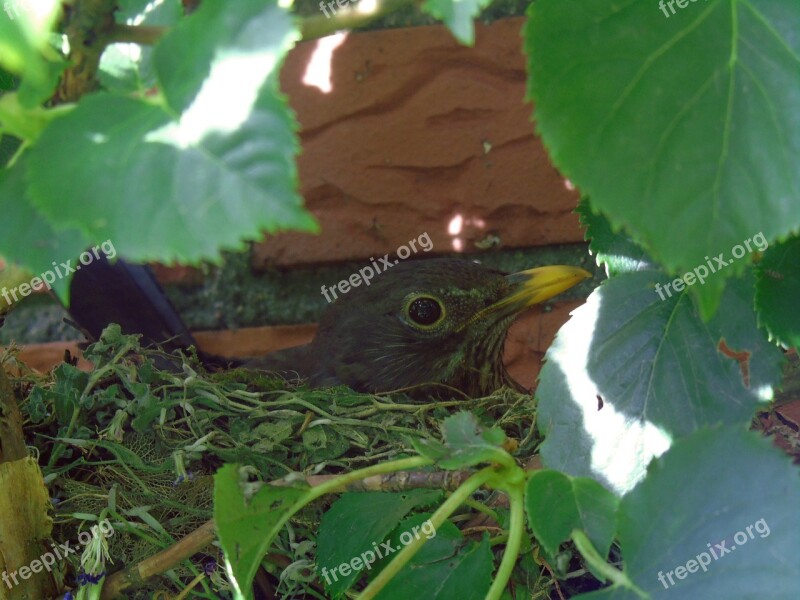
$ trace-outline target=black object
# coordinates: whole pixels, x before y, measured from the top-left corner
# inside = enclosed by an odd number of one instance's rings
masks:
[[[119,258],[113,264],[103,255],[88,265],[84,265],[74,273],[70,288],[70,304],[68,311],[77,324],[94,340],[99,339],[103,329],[111,323],[118,323],[124,334],[141,334],[143,347],[158,345],[168,352],[197,344],[193,337],[151,271],[147,266],[131,264]]]
[[[124,334],[140,334],[143,347],[159,347],[169,354],[177,350],[186,351],[189,346],[197,346],[195,340],[148,266],[129,263],[119,258],[113,264],[103,255],[88,265],[83,265],[74,273],[70,288],[70,304],[68,311],[74,321],[91,341],[99,339],[103,329],[112,323],[118,323]],[[210,369],[227,368],[241,365],[241,361],[218,356],[196,349],[196,353],[205,367]],[[161,369],[180,370],[180,363],[156,357],[156,365]]]

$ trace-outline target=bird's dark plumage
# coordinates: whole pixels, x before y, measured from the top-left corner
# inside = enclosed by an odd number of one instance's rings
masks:
[[[401,263],[370,281],[371,285],[354,288],[331,305],[323,315],[318,332],[310,344],[282,351],[245,363],[246,367],[296,373],[316,388],[344,384],[358,391],[381,392],[431,384],[441,384],[459,389],[472,396],[487,394],[504,384],[519,387],[508,375],[502,361],[503,347],[508,328],[516,316],[527,307],[563,291],[590,274],[573,267],[544,267],[510,275],[464,260],[452,259],[432,259]]]

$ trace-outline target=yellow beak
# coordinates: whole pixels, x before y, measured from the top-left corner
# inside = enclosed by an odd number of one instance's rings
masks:
[[[592,276],[589,272],[576,267],[559,265],[534,268],[505,276],[513,288],[510,293],[495,303],[479,311],[471,317],[464,327],[481,319],[491,313],[495,319],[499,311],[503,316],[511,316],[531,306],[544,301],[574,286],[583,280]]]
[[[571,266],[556,265],[552,266],[539,267],[507,275],[506,279],[515,287],[511,293],[490,307],[492,309],[499,309],[512,306],[519,311],[548,299],[567,290],[587,278],[592,278],[591,274],[583,269]]]

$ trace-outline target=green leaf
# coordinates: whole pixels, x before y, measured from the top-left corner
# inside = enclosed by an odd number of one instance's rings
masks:
[[[98,71],[98,79],[105,89],[123,94],[132,92],[143,93],[157,84],[157,79],[153,61],[154,48],[137,44],[112,44],[107,47],[102,55]],[[183,8],[180,0],[167,0],[155,3],[150,0],[121,0],[114,16],[117,23],[126,25],[170,27],[175,25],[183,14]]]
[[[421,7],[423,11],[444,22],[455,38],[464,45],[470,46],[474,45],[474,25],[473,21],[480,11],[489,4],[491,0],[425,0]]]
[[[36,397],[38,402],[46,405],[52,402],[55,415],[59,424],[64,427],[68,426],[72,419],[74,412],[79,406],[79,401],[89,379],[88,374],[67,363],[62,363],[54,370],[55,384],[50,390],[42,390],[42,395]]]
[[[584,197],[579,204],[576,210],[580,217],[580,225],[586,228],[585,239],[590,241],[589,248],[590,254],[594,255],[598,266],[605,266],[607,276],[611,277],[624,272],[658,268],[645,251],[623,232],[614,232],[610,222],[604,215],[594,212],[588,199]]]
[[[114,359],[118,356],[123,356],[128,352],[140,352],[139,334],[123,334],[120,325],[113,323],[106,326],[101,333],[100,339],[87,347],[83,352],[84,358],[93,364],[96,371],[114,363]],[[147,365],[144,365],[136,372],[140,375],[146,373]]]
[[[28,415],[32,423],[37,424],[42,422],[49,416],[48,405],[48,395],[40,386],[35,386],[31,391],[25,403],[24,408]]]
[[[36,6],[14,0],[4,2],[3,8],[4,12],[0,17],[0,66],[12,73],[22,76],[21,92],[23,97],[23,104],[27,107],[32,107],[50,96],[55,86],[58,76],[66,64],[50,46],[50,31],[59,18],[61,11],[61,2],[57,0],[36,0]]]
[[[169,106],[101,93],[85,96],[73,111],[50,124],[32,151],[30,181],[34,202],[51,220],[81,229],[93,239],[112,240],[120,254],[133,261],[153,260],[191,262],[218,260],[219,249],[241,249],[246,240],[283,229],[316,230],[315,220],[303,209],[296,187],[296,124],[277,88],[277,70],[288,47],[297,34],[287,13],[273,2],[249,0],[232,4],[218,0],[209,0],[157,45],[156,64]]]
[[[486,536],[479,543],[466,541],[456,526],[446,521],[435,532],[409,562],[386,586],[377,596],[378,600],[407,600],[411,598],[430,600],[447,600],[465,598],[484,598],[490,587],[493,561],[490,545]],[[392,548],[398,551],[403,545],[401,536],[426,519],[428,515],[415,515],[399,525],[395,533],[390,537]],[[394,557],[388,556],[385,562]]]
[[[696,598],[765,598],[790,600],[800,597],[800,511],[800,480],[797,469],[782,452],[761,436],[737,426],[700,431],[678,442],[663,456],[650,465],[646,478],[620,502],[618,536],[628,577],[641,589],[655,597]],[[610,589],[601,593],[581,595],[576,598],[630,598],[623,591]]]
[[[308,492],[302,489],[264,485],[254,492],[254,484],[248,481],[246,473],[238,465],[226,464],[214,475],[214,518],[218,537],[226,558],[238,598],[253,599],[252,583],[259,565],[274,539],[290,515],[293,507]]]
[[[556,165],[616,227],[624,226],[647,251],[672,273],[687,272],[711,257],[730,253],[733,247],[761,232],[772,241],[800,228],[800,213],[795,206],[800,193],[800,88],[800,38],[796,34],[800,2],[713,0],[674,9],[674,4],[607,0],[538,0],[530,6],[524,35],[529,67],[529,94],[536,108],[537,127]],[[699,297],[703,314],[710,317],[722,294],[721,286],[703,286],[692,291]],[[725,279],[743,272],[747,260],[738,260],[722,273]]]
[[[60,281],[66,286],[69,280],[62,280],[61,276],[68,277],[67,268],[62,268],[61,264],[79,255],[83,249],[90,245],[88,240],[75,229],[56,231],[51,225],[46,217],[35,208],[27,197],[25,179],[25,171],[27,167],[27,156],[23,155],[19,158],[12,169],[0,169],[0,214],[4,215],[0,221],[0,253],[6,260],[23,267],[49,283]],[[0,305],[6,303],[0,300]]]
[[[530,477],[526,486],[525,504],[529,523],[535,535],[547,552],[555,556],[561,543],[569,540],[573,529],[583,529],[595,548],[603,558],[607,556],[616,530],[615,518],[618,505],[618,499],[594,480],[586,478],[572,478],[558,471],[543,470],[534,472]]]
[[[756,307],[760,324],[766,328],[772,338],[789,347],[800,348],[800,311],[798,311],[798,298],[800,298],[800,238],[794,237],[767,250],[757,267]]]
[[[51,121],[72,110],[72,105],[63,105],[48,109],[38,106],[27,107],[24,89],[31,90],[23,83],[18,92],[11,92],[0,95],[0,131],[12,136],[29,144],[34,144]],[[34,104],[40,100],[34,100]]]
[[[502,447],[506,435],[501,430],[496,428],[485,430],[479,424],[475,416],[468,412],[463,411],[445,419],[442,425],[444,444],[431,440],[412,440],[412,444],[419,453],[436,461],[437,466],[446,469],[458,469],[494,460],[500,454],[506,454]]]
[[[50,125],[31,154],[32,188],[37,206],[53,220],[83,229],[91,238],[112,240],[119,252],[132,260],[195,261],[218,258],[218,249],[241,247],[242,238],[256,239],[263,228],[272,231],[285,228],[308,229],[314,222],[295,199],[294,184],[279,167],[279,162],[291,163],[290,151],[279,148],[281,132],[272,130],[276,107],[266,105],[250,118],[262,123],[245,129],[227,149],[215,144],[180,149],[170,145],[146,141],[149,135],[170,121],[166,112],[155,106],[125,98],[98,94],[84,98],[73,112]],[[261,164],[250,163],[261,158]]]
[[[0,135],[0,167],[5,168],[17,152],[22,142],[17,138],[10,135]]]
[[[9,91],[13,90],[17,87],[19,82],[17,78],[4,70],[0,67],[0,90],[4,91]]]
[[[589,476],[620,492],[631,488],[642,475],[650,459],[663,453],[677,437],[686,436],[698,428],[719,423],[748,424],[759,401],[771,398],[771,388],[780,382],[782,356],[757,327],[752,306],[752,277],[732,281],[725,290],[720,312],[706,324],[686,291],[661,299],[653,286],[666,283],[663,274],[655,270],[620,274],[604,282],[562,327],[547,353],[536,394],[539,410],[536,420],[546,437],[541,450],[544,465],[576,476]]]
[[[428,506],[440,498],[442,494],[439,490],[412,490],[404,493],[348,493],[341,496],[321,518],[317,543],[317,571],[325,578],[327,591],[334,597],[339,597],[358,580],[376,559],[375,549],[412,509],[419,506]],[[336,569],[340,564],[349,563],[356,558],[360,559],[352,564],[353,571],[346,575],[339,571],[332,575],[325,576],[326,572]]]
[[[192,135],[192,128],[203,126],[210,135],[216,130],[224,132],[245,118],[254,105],[262,88],[266,86],[273,95],[278,96],[277,74],[286,54],[301,37],[289,13],[273,0],[241,0],[234,5],[224,0],[210,0],[203,2],[193,14],[181,21],[156,47],[154,60],[163,92],[171,109],[184,115],[181,134]]]

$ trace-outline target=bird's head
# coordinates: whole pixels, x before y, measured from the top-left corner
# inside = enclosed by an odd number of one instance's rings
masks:
[[[515,384],[507,376],[502,360],[503,345],[510,324],[520,312],[571,287],[591,275],[582,269],[566,266],[547,266],[508,275],[472,262],[456,259],[432,259],[427,261],[404,262],[375,277],[368,286],[363,284],[337,300],[324,315],[312,346],[317,371],[311,375],[311,383],[317,385],[344,383],[356,390],[378,392],[429,384],[442,384],[459,389],[472,396],[487,394],[504,384]]]

